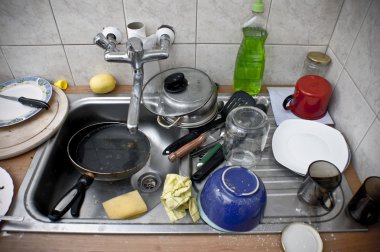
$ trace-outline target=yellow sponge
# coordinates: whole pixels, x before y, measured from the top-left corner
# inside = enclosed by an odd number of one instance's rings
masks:
[[[115,197],[102,203],[105,210],[107,214],[110,219],[124,219],[135,218],[147,212],[147,207],[143,199],[137,190]]]

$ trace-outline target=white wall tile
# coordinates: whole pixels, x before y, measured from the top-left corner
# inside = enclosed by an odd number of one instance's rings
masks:
[[[197,26],[197,43],[240,43],[242,39],[242,32],[241,28],[245,22],[249,20],[253,16],[251,11],[252,1],[236,0],[204,0],[198,1]],[[269,11],[271,0],[264,0],[265,8],[265,12],[263,13],[263,17],[267,18]]]
[[[202,70],[208,74],[213,81],[221,85],[231,85],[233,82],[233,77],[236,57],[238,49],[238,45],[214,44],[197,44],[197,57],[196,68]]]
[[[331,57],[331,62],[329,65],[327,73],[325,77],[331,84],[333,87],[334,88],[343,69],[343,66],[338,59],[330,47],[329,47],[326,54]]]
[[[178,0],[174,1],[166,0],[146,0],[142,1],[138,0],[125,0],[124,4],[126,19],[127,23],[139,21],[145,23],[147,36],[156,32],[157,28],[163,24],[170,25],[174,27],[176,34],[175,43],[195,43],[196,15],[196,0]]]
[[[123,5],[122,0],[50,0],[57,23],[58,28],[64,44],[93,44],[93,39],[96,34],[102,31],[103,28],[107,26],[112,26],[116,27],[126,36],[126,28],[124,18]]]
[[[372,123],[376,116],[371,109],[345,70],[342,73],[334,90],[329,108],[329,111],[335,123],[335,127],[343,133],[347,140],[352,151],[355,151],[361,141]]]
[[[173,45],[170,49],[170,51],[169,58],[164,60],[159,61],[160,66],[162,71],[172,68],[179,67],[190,67],[194,68],[195,66],[195,44],[173,44]]]
[[[76,85],[88,85],[90,80],[93,76],[97,74],[108,73],[113,75],[116,79],[119,85],[128,84],[132,84],[132,71],[129,64],[123,63],[109,63],[104,60],[104,51],[96,45],[65,45],[66,54],[71,68]]]
[[[2,49],[13,73],[16,78],[26,76],[39,76],[48,80],[52,83],[60,79],[66,79],[70,85],[73,83],[72,77],[62,45],[55,45],[53,46],[3,46]]]
[[[301,76],[303,65],[307,55],[308,51],[318,51],[325,52],[327,46],[314,46],[280,45],[266,45],[266,62],[264,74],[264,83],[267,84],[285,85],[294,84]]]
[[[373,1],[352,49],[346,64],[347,70],[355,82],[369,104],[376,114],[380,111],[380,14],[380,1]]]
[[[380,176],[380,157],[379,153],[380,139],[380,123],[379,119],[375,119],[374,123],[372,124],[363,140],[360,144],[353,156],[354,156],[353,160],[353,164],[361,181],[370,176]]]
[[[358,32],[367,12],[371,0],[359,0],[361,1],[353,0],[346,0],[343,6],[337,23],[329,45],[341,62],[344,64],[351,49]]]
[[[339,14],[343,1],[344,0],[321,0],[317,1],[313,0],[274,0],[272,4],[268,21],[268,39],[267,44],[289,44],[312,45],[327,45],[329,41]]]
[[[0,0],[0,25],[1,29],[0,44],[3,45],[39,45],[60,44],[60,39],[54,19],[49,2],[49,0]]]
[[[7,81],[13,79],[13,75],[11,71],[1,50],[0,51],[0,83],[2,83]]]

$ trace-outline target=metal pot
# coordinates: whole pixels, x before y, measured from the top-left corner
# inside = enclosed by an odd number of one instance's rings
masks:
[[[183,128],[193,128],[201,126],[214,119],[218,112],[217,103],[217,85],[211,80],[207,74],[199,70],[191,68],[173,68],[160,73],[150,79],[144,87],[142,100],[146,108],[153,113],[158,115],[157,120],[160,125],[167,128],[175,126]]]

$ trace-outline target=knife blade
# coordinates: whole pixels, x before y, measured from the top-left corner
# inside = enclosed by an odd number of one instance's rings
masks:
[[[8,96],[0,94],[0,98],[8,99],[9,100],[16,101],[24,105],[36,108],[43,108],[47,110],[50,107],[49,104],[41,100],[34,99],[30,98],[22,97],[24,96],[18,97]]]

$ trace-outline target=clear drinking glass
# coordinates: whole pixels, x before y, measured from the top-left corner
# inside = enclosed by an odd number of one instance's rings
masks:
[[[242,106],[232,110],[227,117],[225,125],[225,133],[223,147],[223,152],[228,165],[239,165],[248,168],[254,168],[261,159],[262,153],[265,147],[270,127],[267,115],[260,109],[250,106]]]

